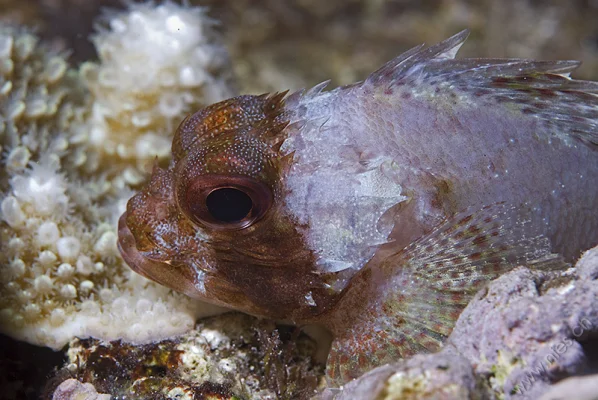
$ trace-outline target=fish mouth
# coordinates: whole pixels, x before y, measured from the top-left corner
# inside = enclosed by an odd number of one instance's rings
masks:
[[[178,268],[167,263],[150,259],[137,249],[135,239],[126,222],[127,212],[124,212],[119,219],[118,228],[118,248],[125,262],[133,271],[146,278],[182,293],[190,297],[210,302],[210,300],[197,288],[200,282],[196,282],[196,277],[192,276],[187,268]]]
[[[119,219],[118,228],[118,248],[125,262],[133,271],[142,276],[161,285],[174,290],[191,298],[222,307],[237,309],[258,316],[266,316],[264,312],[256,306],[226,280],[220,279],[216,276],[209,276],[203,272],[198,273],[187,265],[173,265],[169,260],[161,261],[150,258],[137,248],[135,238],[126,221],[128,213],[125,211]],[[231,297],[244,300],[240,302],[232,303],[225,301]]]

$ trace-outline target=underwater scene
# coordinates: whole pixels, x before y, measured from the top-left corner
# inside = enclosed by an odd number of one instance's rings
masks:
[[[323,400],[462,399],[598,399],[598,5],[595,1],[401,0],[218,0],[152,1],[100,0],[0,0],[0,399],[319,399]]]

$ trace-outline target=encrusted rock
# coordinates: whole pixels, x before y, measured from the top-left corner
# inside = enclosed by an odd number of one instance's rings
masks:
[[[138,399],[200,399],[205,398],[228,399],[305,399],[311,397],[323,372],[323,366],[314,362],[315,343],[293,327],[283,327],[239,313],[230,313],[203,320],[192,332],[170,340],[136,346],[117,341],[105,342],[89,339],[72,341],[68,353],[69,361],[64,370],[81,381],[117,398]]]
[[[354,399],[375,400],[436,398],[507,399],[519,400],[530,399],[551,399],[554,392],[557,399],[577,398],[578,393],[571,383],[556,383],[567,377],[584,374],[598,369],[596,354],[598,330],[598,248],[587,251],[574,268],[566,271],[538,271],[520,267],[492,282],[474,298],[461,315],[443,350],[437,354],[420,355],[398,363],[377,368],[345,386],[342,390],[328,390],[322,395],[323,399]],[[596,379],[580,382],[580,388],[592,388]]]
[[[587,266],[582,265],[576,275],[566,279],[549,280],[541,273],[520,268],[494,281],[471,302],[461,315],[449,340],[475,367],[475,372],[486,380],[496,395],[503,394],[508,398],[537,398],[546,391],[549,385],[565,377],[584,373],[598,362],[586,348],[594,347],[598,330],[598,281],[584,278]]]
[[[474,399],[481,398],[477,387],[478,383],[473,373],[473,369],[469,362],[458,354],[453,347],[448,346],[437,354],[419,355],[407,360],[377,368],[344,386],[341,391],[330,389],[326,390],[321,396],[321,400],[344,400],[359,399],[398,400],[447,399]]]

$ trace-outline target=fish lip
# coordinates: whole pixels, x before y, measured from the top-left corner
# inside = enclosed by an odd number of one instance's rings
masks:
[[[134,236],[127,225],[126,220],[128,213],[125,211],[119,219],[118,226],[118,237],[117,246],[125,262],[132,270],[140,275],[157,283],[193,298],[213,303],[208,297],[197,288],[195,279],[183,270],[172,266],[167,263],[158,261],[152,260],[145,256],[137,249]]]
[[[136,247],[134,236],[126,223],[127,213],[126,210],[120,217],[118,223],[118,237],[117,244],[120,254],[127,265],[135,272],[149,279],[153,279],[146,274],[141,266],[148,260],[142,256]]]

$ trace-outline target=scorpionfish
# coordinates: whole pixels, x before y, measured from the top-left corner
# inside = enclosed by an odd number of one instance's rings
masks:
[[[178,127],[172,142],[172,159],[167,169],[155,166],[149,183],[131,198],[119,222],[119,248],[126,262],[136,272],[191,297],[259,316],[305,324],[322,324],[334,337],[326,367],[331,384],[340,385],[376,366],[415,354],[439,350],[469,299],[489,281],[519,265],[558,269],[598,242],[598,83],[571,79],[568,74],[579,65],[574,61],[539,61],[516,59],[455,59],[456,52],[467,37],[466,30],[438,44],[413,48],[372,73],[364,81],[325,92],[326,81],[312,89],[291,94],[242,95],[207,107],[187,117]]]

